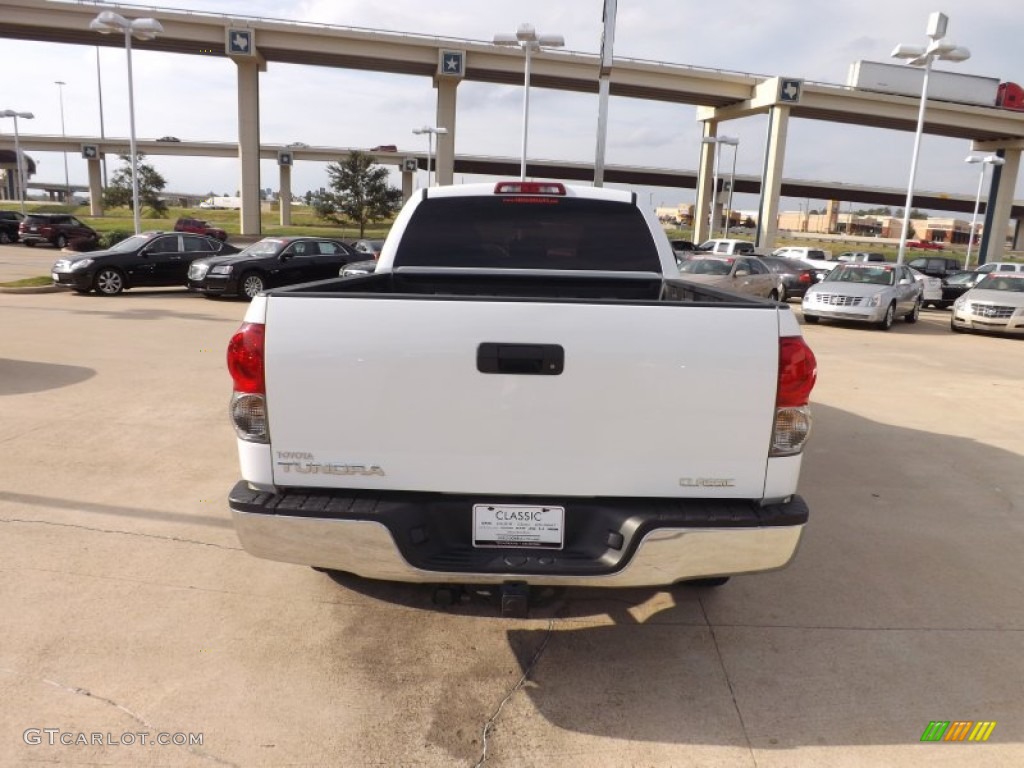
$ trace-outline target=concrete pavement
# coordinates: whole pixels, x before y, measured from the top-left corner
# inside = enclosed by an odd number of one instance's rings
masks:
[[[110,298],[70,294],[0,295],[0,695],[0,765],[475,766],[484,754],[483,730],[489,721],[486,766],[1017,766],[1024,762],[1022,507],[1024,341],[951,334],[947,312],[926,311],[917,327],[899,323],[889,333],[825,324],[804,329],[821,363],[813,435],[800,485],[813,513],[796,561],[781,572],[737,578],[719,590],[625,591],[570,590],[553,594],[526,620],[502,620],[481,599],[444,611],[433,607],[426,588],[362,581],[254,559],[240,549],[226,511],[225,494],[238,475],[233,436],[225,414],[230,387],[223,350],[245,311],[244,303],[208,300],[176,290],[152,290]],[[919,742],[931,720],[996,720],[986,744]],[[127,734],[202,734],[202,745],[60,744],[93,733],[120,743]],[[0,281],[35,264],[0,251]],[[48,265],[55,251],[36,249],[30,255]]]

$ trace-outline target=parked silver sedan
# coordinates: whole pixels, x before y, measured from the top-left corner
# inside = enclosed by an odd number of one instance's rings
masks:
[[[1024,334],[1024,272],[992,272],[987,275],[974,287],[955,300],[951,320],[951,330],[956,331],[974,330],[1018,334]]]
[[[832,270],[824,280],[809,288],[803,298],[802,306],[805,322],[816,323],[822,318],[872,323],[881,330],[889,330],[897,316],[901,316],[909,323],[917,322],[921,308],[923,288],[907,266],[894,264],[856,263],[847,262]]]
[[[752,256],[716,256],[698,254],[679,264],[680,275],[682,279],[736,292],[745,293],[773,300],[779,300],[781,278],[772,272],[759,258]]]

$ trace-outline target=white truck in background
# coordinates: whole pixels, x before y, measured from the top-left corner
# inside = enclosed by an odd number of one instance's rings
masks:
[[[905,64],[894,64],[860,60],[852,63],[849,70],[847,85],[865,90],[919,97],[922,91],[923,79],[923,69]],[[1000,92],[1000,79],[932,69],[929,76],[928,99],[996,107]]]
[[[497,585],[504,614],[521,615],[533,585],[660,586],[693,580],[715,587],[732,575],[781,568],[793,557],[809,512],[797,491],[803,448],[810,429],[809,396],[816,377],[816,363],[788,306],[680,280],[670,245],[657,221],[629,192],[540,181],[425,188],[406,203],[386,240],[375,273],[267,291],[255,298],[228,348],[228,365],[234,384],[231,406],[242,474],[228,498],[240,543],[256,556],[373,578],[440,585]]]

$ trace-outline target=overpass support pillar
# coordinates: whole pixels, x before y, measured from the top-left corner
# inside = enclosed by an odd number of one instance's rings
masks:
[[[1015,222],[1014,233],[1011,246],[1011,251],[1018,252],[1024,250],[1024,220],[1018,218]]]
[[[291,186],[291,165],[281,164],[279,167],[279,199],[280,225],[284,227],[291,225],[291,201],[292,197]]]
[[[260,67],[256,59],[235,59],[237,70],[238,126],[239,146],[241,210],[240,228],[243,235],[261,235],[260,170],[259,84],[258,78]]]
[[[403,202],[409,201],[413,193],[416,171],[403,171],[401,175],[402,181],[402,190]]]
[[[698,245],[708,239],[710,216],[710,204],[714,179],[715,144],[701,142],[700,155],[697,176],[697,184],[693,223],[693,242]],[[704,120],[703,125],[703,139],[717,136],[718,122],[713,120]]]
[[[92,158],[87,160],[90,201],[90,216],[97,217],[102,217],[104,214],[102,196],[101,163],[100,158]]]
[[[979,264],[1001,260],[1005,249],[1005,243],[1020,165],[1021,157],[1021,149],[1005,149],[998,152],[1004,161],[1003,166],[994,166],[993,173],[994,201],[991,194],[985,217],[982,244],[979,255]]]
[[[788,124],[791,107],[775,105],[769,111],[769,122],[761,189],[761,195],[757,225],[755,245],[761,253],[768,253],[774,248],[778,231],[778,218]]]
[[[435,87],[437,91],[436,126],[447,128],[447,134],[436,135],[436,185],[453,185],[454,173],[457,91],[460,80],[449,78],[435,78]]]

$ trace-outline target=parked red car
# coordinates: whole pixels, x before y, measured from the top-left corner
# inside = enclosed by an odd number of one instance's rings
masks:
[[[909,239],[905,245],[909,248],[914,248],[930,250],[944,250],[944,244],[940,242],[927,241],[921,240],[916,240],[910,241]]]
[[[208,235],[216,238],[225,243],[228,236],[225,230],[209,225],[208,221],[191,218],[183,218],[177,220],[174,227],[174,231]]]

